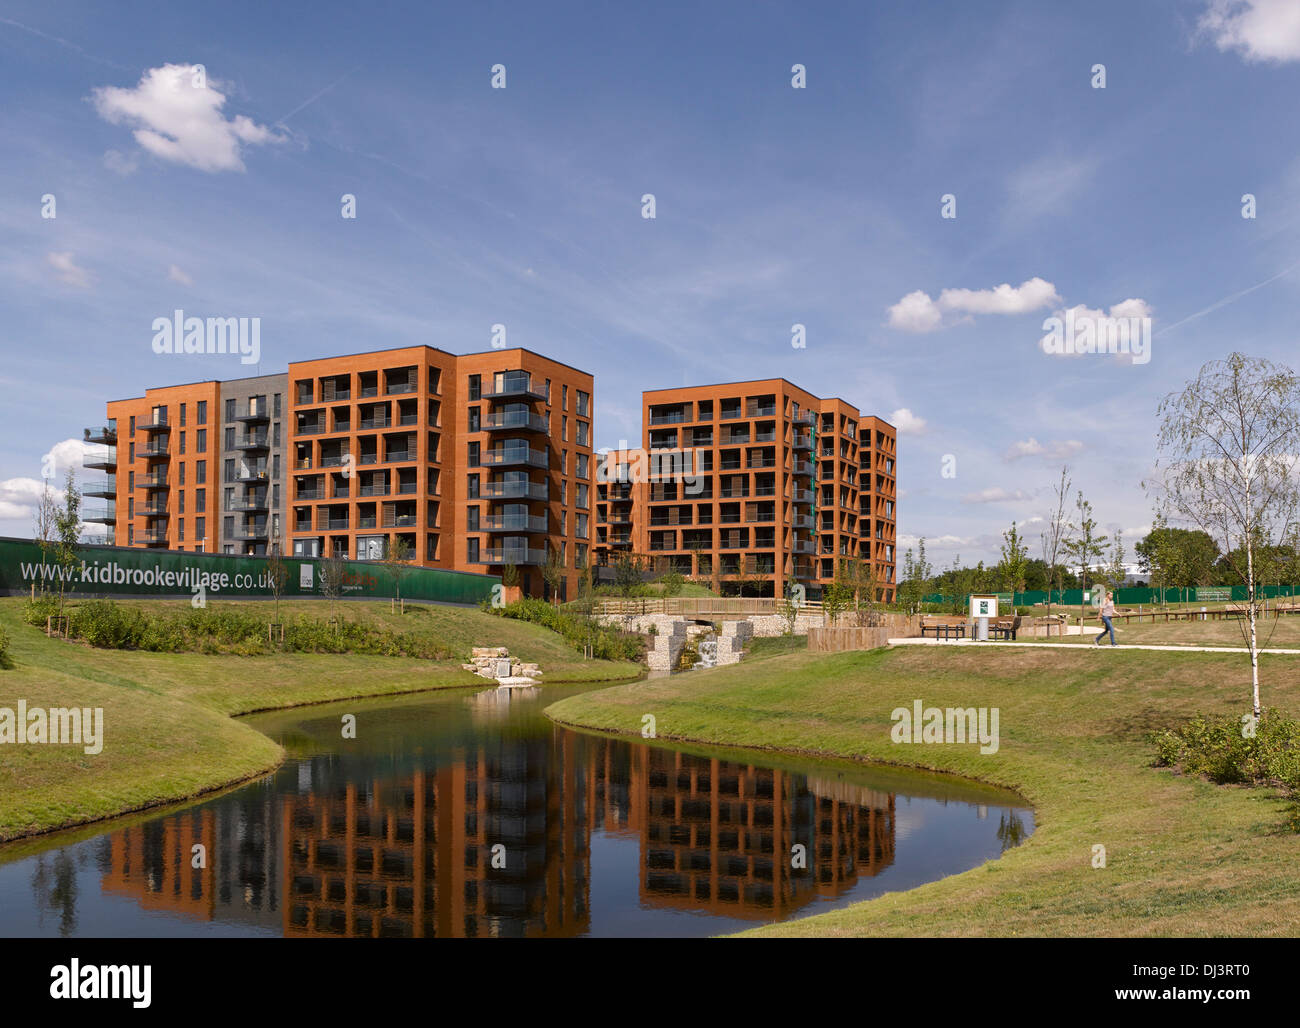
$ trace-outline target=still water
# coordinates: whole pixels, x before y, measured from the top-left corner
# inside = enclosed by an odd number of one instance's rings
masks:
[[[1015,795],[933,776],[771,755],[668,746],[581,734],[553,725],[541,712],[546,705],[581,689],[453,691],[394,700],[339,703],[247,718],[247,722],[282,743],[289,757],[275,774],[178,811],[114,822],[103,832],[0,847],[0,936],[385,936],[412,937],[702,936],[808,915],[953,874],[998,856],[1031,834],[1033,814]],[[343,714],[357,716],[356,739],[341,739]],[[206,867],[193,867],[197,845],[206,855]]]

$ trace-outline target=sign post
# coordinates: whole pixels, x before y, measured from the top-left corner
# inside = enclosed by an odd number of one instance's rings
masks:
[[[980,641],[987,641],[989,620],[998,616],[998,594],[971,594],[969,598],[971,618],[976,622],[976,639]]]

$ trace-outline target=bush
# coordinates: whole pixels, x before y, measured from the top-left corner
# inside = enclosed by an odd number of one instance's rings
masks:
[[[47,623],[47,618],[58,613],[58,601],[54,596],[44,595],[28,600],[24,605],[21,617],[25,623],[44,629]]]
[[[529,622],[551,630],[562,636],[572,646],[579,651],[589,644],[593,647],[593,654],[596,658],[611,660],[635,660],[639,658],[642,647],[641,637],[633,633],[624,633],[579,616],[539,599],[524,599],[490,611],[496,615]]]
[[[1267,711],[1258,720],[1253,736],[1243,736],[1243,719],[1232,716],[1194,718],[1178,728],[1165,730],[1151,736],[1156,750],[1156,765],[1180,769],[1184,774],[1205,776],[1216,783],[1282,787],[1300,801],[1300,721]],[[1300,820],[1293,809],[1292,826],[1300,830]]]
[[[666,597],[674,597],[680,594],[685,582],[684,576],[676,572],[668,572],[661,576],[659,580],[663,587],[663,595]]]
[[[285,624],[284,643],[268,641],[267,620],[255,612],[236,608],[194,608],[156,612],[116,604],[109,599],[84,602],[70,613],[70,637],[83,639],[95,647],[114,649],[138,649],[153,652],[231,653],[241,655],[259,655],[277,651],[402,656],[429,659],[446,659],[452,655],[450,648],[430,636],[409,632],[397,632],[380,625],[348,621],[335,626],[324,620],[303,616]]]
[[[11,663],[9,651],[10,641],[9,637],[3,626],[4,625],[0,625],[0,669],[8,668]]]

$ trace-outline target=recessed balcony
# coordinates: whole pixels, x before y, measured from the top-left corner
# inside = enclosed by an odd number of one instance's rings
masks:
[[[544,469],[549,469],[549,458],[547,452],[524,447],[509,447],[482,451],[480,455],[480,464],[486,466],[528,466]]]

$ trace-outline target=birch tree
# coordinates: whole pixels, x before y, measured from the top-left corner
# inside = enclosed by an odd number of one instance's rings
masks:
[[[1259,566],[1261,540],[1280,539],[1297,511],[1297,484],[1294,448],[1300,436],[1300,381],[1289,367],[1234,352],[1224,360],[1207,362],[1182,391],[1169,394],[1159,405],[1158,457],[1152,482],[1144,483],[1167,515],[1202,529],[1219,544],[1230,572],[1244,584],[1247,592],[1247,617],[1243,629],[1251,665],[1253,713],[1261,715],[1259,668]]]

